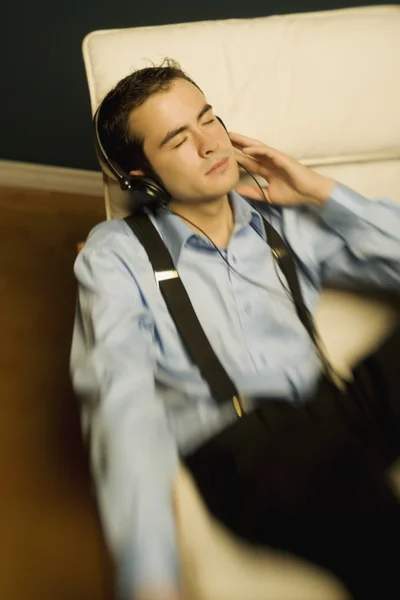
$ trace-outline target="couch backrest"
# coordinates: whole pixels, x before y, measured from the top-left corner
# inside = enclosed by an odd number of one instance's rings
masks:
[[[187,23],[172,25],[97,31],[90,33],[83,42],[83,52],[93,112],[114,83],[134,70],[149,65],[151,60],[158,63],[166,56],[175,58],[204,91],[209,101],[230,129],[252,136],[293,155],[300,160],[370,196],[384,195],[400,200],[400,6],[376,6],[305,14]],[[105,177],[107,217],[121,217],[129,212],[130,194],[121,192],[117,184]]]

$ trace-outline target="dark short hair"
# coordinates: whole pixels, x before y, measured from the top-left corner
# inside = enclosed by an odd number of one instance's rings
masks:
[[[122,79],[106,96],[102,102],[99,117],[99,133],[104,148],[109,158],[114,161],[126,172],[135,169],[141,169],[145,171],[153,171],[143,151],[144,140],[132,131],[129,125],[129,118],[132,111],[144,104],[147,99],[156,93],[170,89],[175,79],[185,79],[200,89],[198,85],[184,72],[176,61],[166,57],[159,66],[146,67],[136,71]]]

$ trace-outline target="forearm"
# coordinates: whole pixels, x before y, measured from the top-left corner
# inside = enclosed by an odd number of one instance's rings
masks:
[[[400,285],[400,205],[387,199],[369,200],[344,185],[336,184],[332,190],[330,198],[325,203],[320,213],[325,224],[343,240],[343,250],[333,257],[324,265],[326,272],[341,271],[346,277],[368,282],[375,286],[399,289]]]
[[[175,445],[165,422],[161,404],[155,404],[159,399],[147,398],[147,404],[154,407],[149,410],[138,410],[131,398],[126,403],[121,402],[113,407],[102,410],[93,418],[92,445],[92,464],[102,524],[107,541],[115,560],[117,585],[122,598],[131,600],[131,595],[137,590],[148,590],[153,588],[172,589],[179,585],[179,563],[173,502],[173,487],[178,468],[178,459]],[[97,457],[100,451],[102,458]]]

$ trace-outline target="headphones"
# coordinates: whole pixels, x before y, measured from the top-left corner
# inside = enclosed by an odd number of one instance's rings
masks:
[[[155,209],[165,206],[169,203],[171,197],[167,190],[158,182],[150,177],[133,175],[126,173],[116,162],[109,158],[102,143],[99,125],[101,121],[101,103],[93,118],[94,134],[94,138],[96,154],[102,170],[109,171],[117,180],[120,186],[121,190],[134,193],[135,199],[135,205],[138,207],[151,207]],[[215,117],[222,125],[226,131],[228,130],[219,116]]]

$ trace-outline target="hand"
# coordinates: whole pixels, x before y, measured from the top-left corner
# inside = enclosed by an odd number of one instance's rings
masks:
[[[328,199],[336,182],[332,179],[319,174],[302,164],[292,157],[264,144],[260,141],[229,131],[229,136],[235,151],[235,156],[238,162],[254,174],[261,175],[267,182],[269,187],[263,188],[268,202],[279,205],[285,205],[314,204],[321,207]],[[235,190],[240,194],[256,200],[266,200],[259,190],[251,185],[239,185]]]

